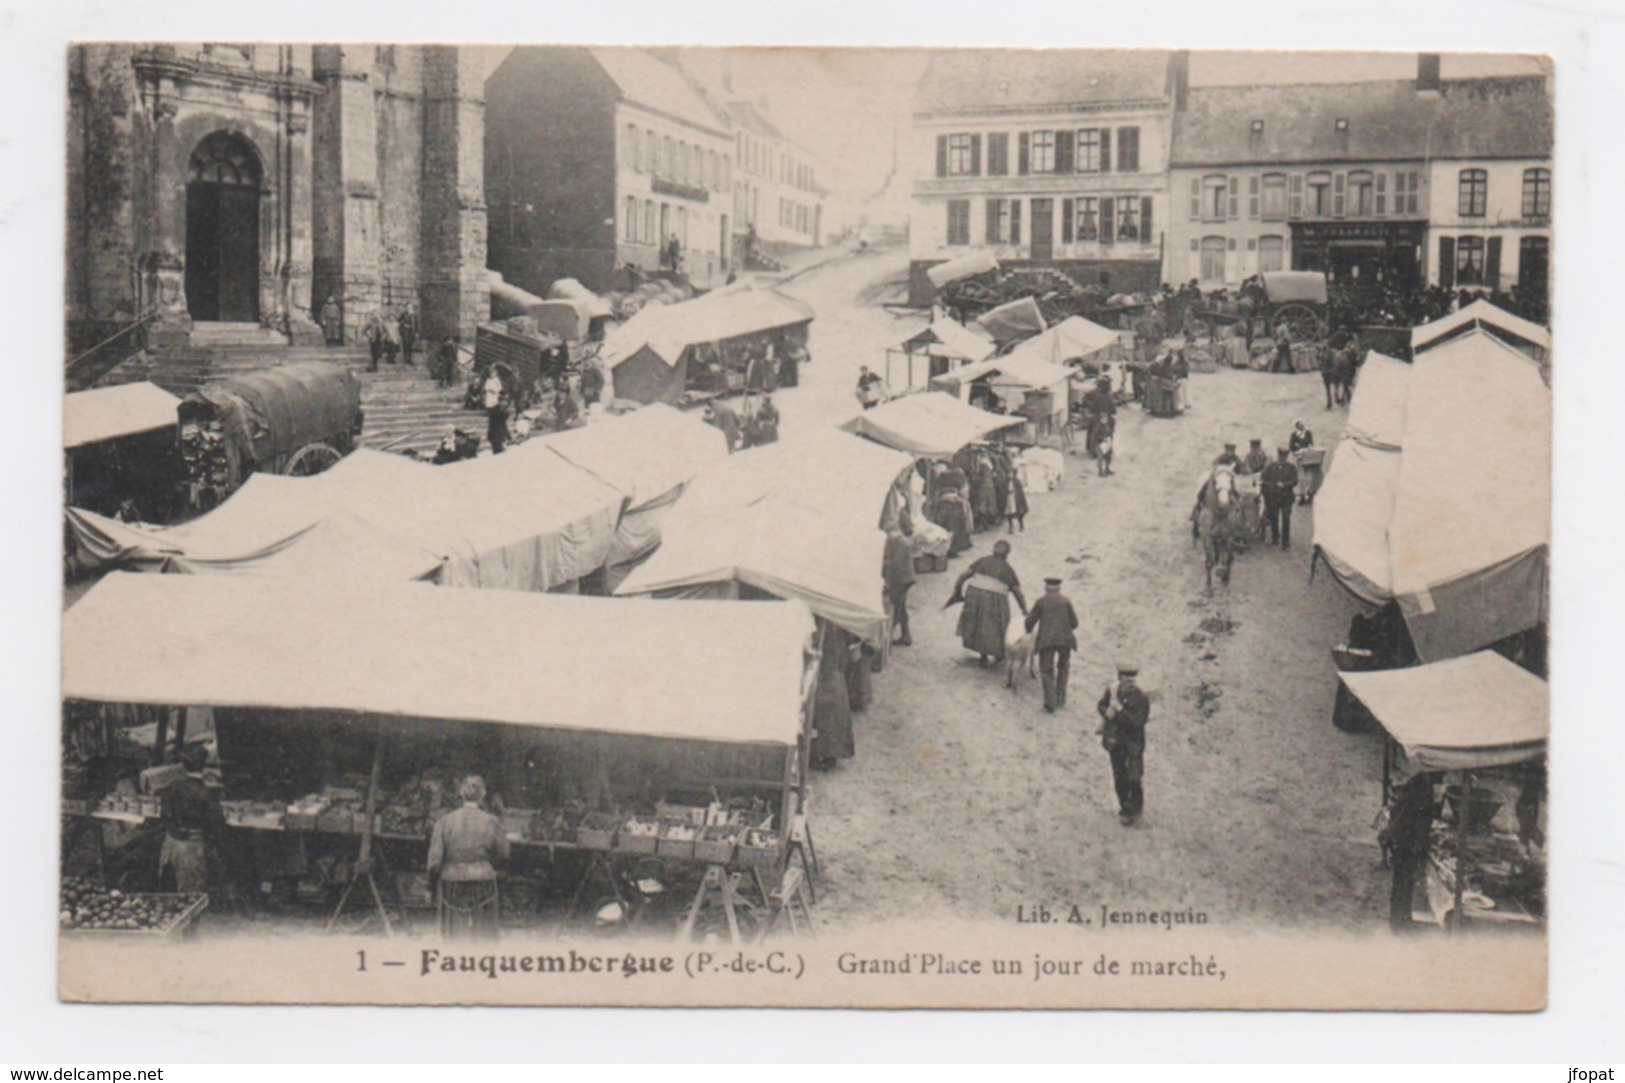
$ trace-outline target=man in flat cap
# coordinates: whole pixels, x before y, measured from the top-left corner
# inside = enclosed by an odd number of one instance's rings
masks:
[[[1265,467],[1261,477],[1261,486],[1265,512],[1265,524],[1272,543],[1278,542],[1283,550],[1290,548],[1290,529],[1294,492],[1299,479],[1297,467],[1290,461],[1288,446],[1277,447],[1277,460]]]
[[[1072,602],[1061,593],[1062,580],[1058,577],[1045,577],[1045,594],[1035,601],[1025,620],[1026,632],[1037,630],[1035,643],[1044,693],[1044,710],[1050,713],[1065,705],[1070,655],[1077,645],[1075,632],[1079,622]]]
[[[1096,707],[1104,721],[1097,731],[1109,756],[1120,809],[1119,820],[1125,828],[1137,822],[1143,810],[1143,758],[1145,743],[1145,728],[1149,720],[1149,700],[1136,683],[1138,666],[1121,662],[1117,667],[1118,684],[1114,690],[1109,685]]]
[[[1233,471],[1242,464],[1236,450],[1237,446],[1234,442],[1225,442],[1223,451],[1213,462],[1213,467],[1227,467]]]

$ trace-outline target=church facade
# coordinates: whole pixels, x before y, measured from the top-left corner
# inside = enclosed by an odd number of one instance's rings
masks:
[[[206,43],[147,45],[122,43],[78,45],[70,53],[67,257],[67,330],[70,355],[136,328],[149,349],[184,349],[210,325],[258,327],[296,344],[319,343],[321,308],[332,297],[350,342],[374,311],[392,315],[409,302],[417,306],[428,336],[472,335],[473,325],[488,316],[483,158],[483,63],[477,51],[452,47]]]

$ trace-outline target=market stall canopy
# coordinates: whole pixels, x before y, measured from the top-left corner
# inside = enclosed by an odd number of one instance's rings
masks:
[[[1546,329],[1480,298],[1455,312],[1413,328],[1411,332],[1412,353],[1419,354],[1472,329],[1482,330],[1539,360],[1545,360],[1551,348],[1551,337]]]
[[[774,290],[750,290],[706,296],[678,304],[647,307],[607,336],[602,356],[611,370],[646,348],[669,367],[677,364],[686,348],[695,344],[716,342],[809,322],[816,316],[811,307]]]
[[[1000,346],[1029,337],[1045,330],[1047,326],[1035,299],[1031,297],[1023,297],[1006,303],[990,310],[978,318],[976,323],[990,334]]]
[[[658,594],[685,597],[713,596],[719,587],[744,584],[780,598],[802,600],[817,615],[882,648],[889,626],[883,602],[882,564],[886,535],[876,527],[861,531],[834,524],[821,515],[774,498],[715,518],[690,522],[683,530],[670,532],[648,561],[635,568],[615,592],[619,595]]]
[[[311,584],[269,579],[110,574],[63,617],[63,693],[66,698],[115,703],[334,711],[705,741],[790,746],[799,741],[806,651],[814,626],[806,607],[794,602],[705,602],[624,600],[500,591],[447,591],[416,584]]]
[[[1080,316],[1071,316],[1017,346],[1007,355],[1006,360],[1019,357],[1039,360],[1052,365],[1060,366],[1073,359],[1085,359],[1120,344],[1121,333],[1101,326]]]
[[[64,399],[64,447],[68,449],[172,427],[178,424],[177,408],[181,399],[147,381],[71,393]]]
[[[1346,431],[1348,436],[1372,447],[1398,449],[1404,432],[1413,366],[1402,361],[1371,350],[1360,368],[1358,381],[1350,403]]]
[[[1292,303],[1328,304],[1327,278],[1323,272],[1297,271],[1263,272],[1260,276],[1268,302],[1272,304]]]
[[[1484,332],[1474,331],[1432,349],[1415,363],[1407,409],[1401,472],[1390,536],[1394,589],[1420,658],[1429,661],[1452,657],[1538,625],[1547,617],[1551,498],[1551,396],[1534,361]]]
[[[1549,696],[1547,683],[1492,651],[1481,652],[1416,667],[1374,672],[1340,674],[1343,681],[1403,749],[1413,768],[1424,771],[1471,770],[1524,762],[1544,755],[1549,728]]]
[[[994,414],[965,404],[950,394],[934,391],[897,398],[862,412],[841,426],[842,430],[918,457],[948,459],[968,444],[983,440],[991,433],[1022,426],[1026,420],[1019,416]]]
[[[904,341],[901,348],[911,353],[923,350],[932,355],[968,362],[977,362],[989,357],[997,347],[990,338],[971,330],[951,319],[942,317]]]
[[[1428,662],[1457,656],[1544,623],[1548,607],[1551,399],[1535,362],[1487,334],[1473,332],[1436,348],[1407,371],[1399,446],[1366,440],[1355,432],[1337,448],[1316,503],[1315,547],[1342,584],[1368,607],[1397,602],[1419,656]],[[1350,418],[1389,432],[1399,409],[1392,403],[1362,412],[1360,398],[1370,390],[1391,401],[1394,387],[1362,377]]]
[[[939,289],[953,282],[977,275],[997,270],[998,262],[991,253],[983,250],[965,256],[937,264],[927,269],[926,274],[932,285]]]
[[[985,377],[992,386],[1035,390],[1054,389],[1062,392],[1073,374],[1071,370],[1033,356],[1017,356],[1018,351],[1004,357],[998,357],[974,364],[963,366],[944,375],[931,378],[931,387],[962,399],[967,397],[970,384]],[[1066,409],[1066,396],[1059,395],[1059,409]]]
[[[527,315],[538,305],[543,303],[544,299],[506,281],[499,271],[487,269],[486,273],[491,305],[491,318],[498,321],[514,317]]]
[[[767,500],[779,500],[817,513],[846,530],[869,531],[879,526],[894,482],[915,463],[910,455],[834,429],[809,429],[789,434],[779,442],[739,452],[695,477],[674,507],[663,529],[669,538],[683,525],[704,522]]]
[[[430,552],[444,563],[439,581],[451,586],[546,590],[572,582],[604,565],[610,551],[625,496],[620,490],[553,454],[487,456],[439,467],[365,449],[352,454],[326,473],[302,478],[256,474],[216,510],[182,526],[111,535],[141,542],[107,551],[104,564],[153,568],[149,553],[163,553],[172,562],[191,562],[193,570],[254,571],[260,560],[278,554],[287,567],[302,566],[282,552],[301,540],[355,537],[354,533],[309,533],[319,522],[348,514],[401,547]],[[95,553],[107,544],[87,531],[77,537]],[[106,535],[106,524],[93,524]]]

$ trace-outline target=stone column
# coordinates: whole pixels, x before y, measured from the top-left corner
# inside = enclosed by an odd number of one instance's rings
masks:
[[[315,102],[312,130],[312,201],[313,303],[318,313],[329,293],[337,297],[342,310],[346,341],[358,341],[362,324],[380,305],[376,114],[370,82],[371,46],[313,46],[313,77],[324,89]]]
[[[161,76],[148,85],[148,101],[151,112],[151,180],[145,217],[148,246],[142,257],[143,300],[147,309],[157,308],[159,315],[148,327],[147,342],[156,349],[181,348],[189,343],[192,326],[185,291],[185,253],[188,158],[185,149],[178,145],[174,122],[178,109],[171,81]]]
[[[476,50],[449,46],[427,46],[423,53],[424,137],[421,271],[424,333],[431,338],[457,334],[471,344],[476,325],[489,319],[489,290],[486,279],[487,219],[484,191],[484,124],[483,63]]]
[[[322,345],[324,336],[316,321],[321,305],[313,296],[311,226],[312,203],[311,184],[311,163],[309,150],[310,102],[295,98],[286,121],[286,145],[287,173],[283,181],[286,224],[286,248],[282,269],[281,304],[286,316],[284,331],[294,345]]]

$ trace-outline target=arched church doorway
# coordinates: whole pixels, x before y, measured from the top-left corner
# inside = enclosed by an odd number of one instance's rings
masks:
[[[259,258],[261,171],[257,154],[249,141],[230,132],[215,132],[202,140],[191,156],[188,174],[185,286],[189,313],[194,321],[257,322],[259,318]]]

